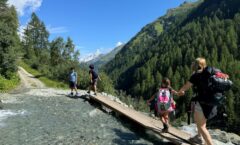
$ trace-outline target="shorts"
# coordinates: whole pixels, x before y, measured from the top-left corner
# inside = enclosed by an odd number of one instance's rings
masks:
[[[211,119],[217,115],[217,106],[214,106],[210,112],[210,114],[206,117],[205,115],[205,118],[210,119]],[[204,114],[202,108],[199,102],[196,102],[194,106],[194,111],[201,113],[202,113],[203,116]]]
[[[90,85],[95,86],[97,86],[97,80],[99,79],[94,79],[94,81],[93,79],[91,83],[90,81]]]
[[[75,88],[76,86],[76,82],[69,81],[69,87],[71,88]]]
[[[200,106],[199,102],[195,102],[194,109],[194,111],[198,112],[202,112],[203,113],[202,107]]]

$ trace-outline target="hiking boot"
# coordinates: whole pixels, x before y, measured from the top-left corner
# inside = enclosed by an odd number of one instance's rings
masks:
[[[165,128],[162,129],[162,133],[168,133],[169,132],[168,128],[169,130],[169,126],[168,125],[164,123],[163,126]]]
[[[205,143],[205,142],[201,136],[197,135],[195,135],[195,136],[190,138],[189,141],[197,144],[204,145]]]

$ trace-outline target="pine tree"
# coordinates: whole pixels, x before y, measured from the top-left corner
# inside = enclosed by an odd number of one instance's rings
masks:
[[[18,57],[18,55],[14,52],[19,52],[19,47],[20,49],[19,42],[19,38],[17,34],[18,22],[17,15],[16,11],[14,7],[10,7],[10,8],[6,5],[6,1],[4,0],[2,0],[0,3],[0,34],[1,32],[0,39],[0,75],[1,75],[8,79],[12,76],[12,73],[16,72],[17,69],[16,64],[16,60]]]
[[[50,47],[50,53],[51,59],[50,57],[51,62],[51,66],[55,66],[62,63],[63,61],[62,53],[61,52],[63,51],[65,43],[64,45],[64,39],[61,37],[59,37],[57,38],[51,42]]]
[[[37,15],[34,13],[32,13],[30,22],[28,24],[24,32],[23,42],[25,50],[25,57],[31,65],[34,65],[37,69],[39,66],[39,64],[47,64],[49,59],[49,58],[48,52],[49,54],[48,46],[49,44],[48,40],[49,34],[43,22],[41,22]]]

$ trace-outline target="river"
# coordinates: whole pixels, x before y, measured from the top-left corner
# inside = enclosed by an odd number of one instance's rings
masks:
[[[8,98],[3,101],[3,110],[0,110],[0,144],[3,145],[109,145],[107,144],[137,145],[166,144],[146,133],[144,129],[136,126],[132,123],[125,119],[117,118],[114,116],[104,112],[95,105],[90,103],[86,99],[82,98],[75,99],[67,97],[66,95],[69,91],[49,89],[34,89],[28,92],[19,94],[12,94],[4,98]],[[82,91],[82,96],[86,91]]]

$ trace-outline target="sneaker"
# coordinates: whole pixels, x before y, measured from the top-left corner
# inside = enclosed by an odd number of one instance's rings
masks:
[[[201,136],[197,135],[195,135],[195,136],[190,138],[189,141],[197,144],[204,145],[205,143],[205,142]]]
[[[80,93],[76,92],[75,96],[79,96],[79,94]]]

